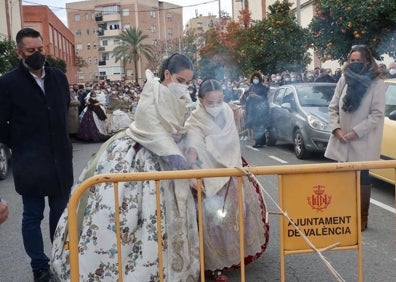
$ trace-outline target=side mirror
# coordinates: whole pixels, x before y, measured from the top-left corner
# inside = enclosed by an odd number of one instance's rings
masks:
[[[396,110],[392,111],[389,115],[389,119],[392,120],[396,120]]]

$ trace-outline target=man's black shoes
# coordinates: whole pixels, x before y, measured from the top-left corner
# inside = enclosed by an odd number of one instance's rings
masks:
[[[55,277],[53,273],[52,273],[50,269],[45,269],[35,272],[33,272],[34,276],[34,282],[56,282],[58,281]]]

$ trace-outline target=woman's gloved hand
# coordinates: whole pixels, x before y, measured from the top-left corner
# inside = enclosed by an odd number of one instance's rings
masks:
[[[179,155],[170,155],[168,156],[164,156],[162,157],[164,160],[172,170],[187,170],[188,168],[187,163],[184,157],[182,157]]]

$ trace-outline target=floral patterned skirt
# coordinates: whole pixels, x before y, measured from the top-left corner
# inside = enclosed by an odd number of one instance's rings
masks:
[[[155,182],[151,181],[138,182],[132,181],[119,183],[119,206],[121,230],[122,260],[122,273],[124,281],[159,281],[158,260],[156,204]],[[199,277],[199,245],[196,216],[194,200],[187,180],[177,180],[173,181],[161,181],[161,216],[163,247],[162,245],[165,281],[197,281]],[[81,221],[79,243],[79,269],[80,281],[117,281],[119,277],[115,225],[115,211],[113,183],[103,183],[91,187],[84,195],[86,203],[81,207],[84,215]],[[138,150],[135,142],[122,131],[103,144],[94,161],[91,161],[81,174],[79,182],[87,178],[89,169],[94,170],[94,174],[111,173],[120,173],[162,170],[162,163],[160,158],[144,148]],[[70,281],[69,251],[64,249],[64,244],[67,240],[67,209],[58,223],[54,238],[51,261],[53,270],[61,281]],[[176,193],[181,189],[187,189],[185,193]]]

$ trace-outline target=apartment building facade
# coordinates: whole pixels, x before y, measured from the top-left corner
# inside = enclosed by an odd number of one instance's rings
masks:
[[[9,40],[15,40],[16,34],[22,27],[22,18],[21,13],[22,9],[21,0],[0,0],[0,40],[6,39]]]
[[[124,30],[132,27],[136,27],[149,37],[143,44],[151,44],[154,48],[158,40],[163,41],[181,38],[183,30],[182,7],[164,2],[152,0],[138,1],[140,0],[122,0],[115,2],[107,0],[89,0],[66,4],[69,29],[74,33],[75,37],[76,54],[78,63],[77,77],[79,82],[105,80],[115,81],[124,79],[133,81],[137,78],[140,83],[144,80],[144,72],[147,67],[147,61],[143,56],[138,64],[138,74],[133,73],[134,69],[132,63],[125,66],[119,61],[115,61],[113,49],[121,43],[117,38]]]
[[[27,5],[22,5],[23,17],[23,27],[30,27],[35,29],[41,33],[44,39],[44,46],[46,55],[50,55],[54,58],[61,59],[66,62],[66,68],[67,70],[66,75],[70,84],[77,82],[76,69],[76,63],[74,41],[74,36],[71,32],[59,19],[47,6]]]

